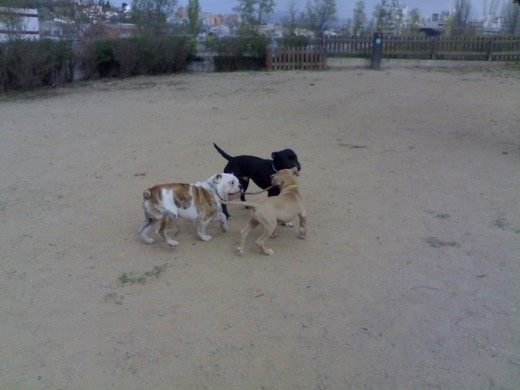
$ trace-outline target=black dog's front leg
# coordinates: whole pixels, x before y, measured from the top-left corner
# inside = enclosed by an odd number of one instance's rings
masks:
[[[247,191],[249,184],[249,180],[244,180],[243,178],[239,178],[239,181],[242,188],[242,192],[241,197],[240,196],[241,201],[245,201],[245,194]]]
[[[268,190],[268,197],[274,196],[278,196],[280,193],[280,189],[278,187],[274,187]]]

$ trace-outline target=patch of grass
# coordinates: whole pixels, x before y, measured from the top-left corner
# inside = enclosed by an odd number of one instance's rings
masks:
[[[460,247],[460,244],[456,242],[443,241],[435,237],[430,237],[425,239],[425,242],[429,245],[434,248],[445,247]]]
[[[494,221],[493,225],[498,228],[502,230],[505,230],[508,225],[508,224],[506,221],[505,217],[499,217]]]
[[[154,268],[150,271],[145,272],[141,274],[136,274],[132,272],[127,273],[123,273],[119,276],[119,280],[122,285],[128,284],[143,284],[149,279],[153,278],[158,279],[160,275],[164,272],[166,268],[166,264],[159,266],[154,266]]]

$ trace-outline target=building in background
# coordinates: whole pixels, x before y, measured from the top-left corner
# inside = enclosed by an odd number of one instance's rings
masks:
[[[15,39],[39,39],[39,27],[38,10],[36,9],[10,8],[0,7],[0,42]]]

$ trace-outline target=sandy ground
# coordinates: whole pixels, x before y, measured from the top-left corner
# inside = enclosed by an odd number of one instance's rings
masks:
[[[92,82],[30,98],[0,100],[0,229],[0,389],[134,389],[520,389],[520,109],[520,73],[504,69],[471,71],[402,69],[376,71],[355,69],[308,72],[196,74]],[[289,146],[298,153],[302,167],[299,186],[308,211],[309,239],[298,241],[296,228],[282,228],[270,244],[276,254],[266,258],[253,245],[261,230],[251,233],[243,257],[233,254],[239,231],[246,221],[249,210],[235,206],[229,232],[223,234],[216,223],[208,231],[215,236],[209,243],[197,240],[193,224],[183,223],[175,250],[162,243],[143,244],[136,233],[143,219],[140,194],[150,185],[163,182],[196,182],[222,170],[225,162],[212,146],[214,141],[231,155],[251,154],[268,158],[272,152]]]

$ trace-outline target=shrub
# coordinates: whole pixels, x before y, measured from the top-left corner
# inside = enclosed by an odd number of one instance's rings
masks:
[[[270,41],[269,37],[259,36],[243,37],[219,39],[213,38],[207,41],[207,46],[218,54],[214,59],[216,71],[254,70],[257,70],[265,67],[265,62],[266,48]]]
[[[277,43],[281,46],[288,47],[307,47],[310,43],[310,39],[304,36],[294,36],[292,37],[285,37],[278,40],[277,39]]]
[[[184,69],[188,61],[194,56],[195,48],[191,41],[184,37],[167,36],[163,37],[136,37],[92,42],[87,45],[83,60],[86,70],[86,76],[91,77],[97,74],[101,77],[114,76],[126,77],[141,74],[158,74],[178,72]]]
[[[59,85],[72,80],[72,68],[74,57],[71,43],[62,41],[40,40],[12,40],[0,45],[0,85],[2,90],[15,89],[20,89],[25,90],[32,89],[38,86]]]

